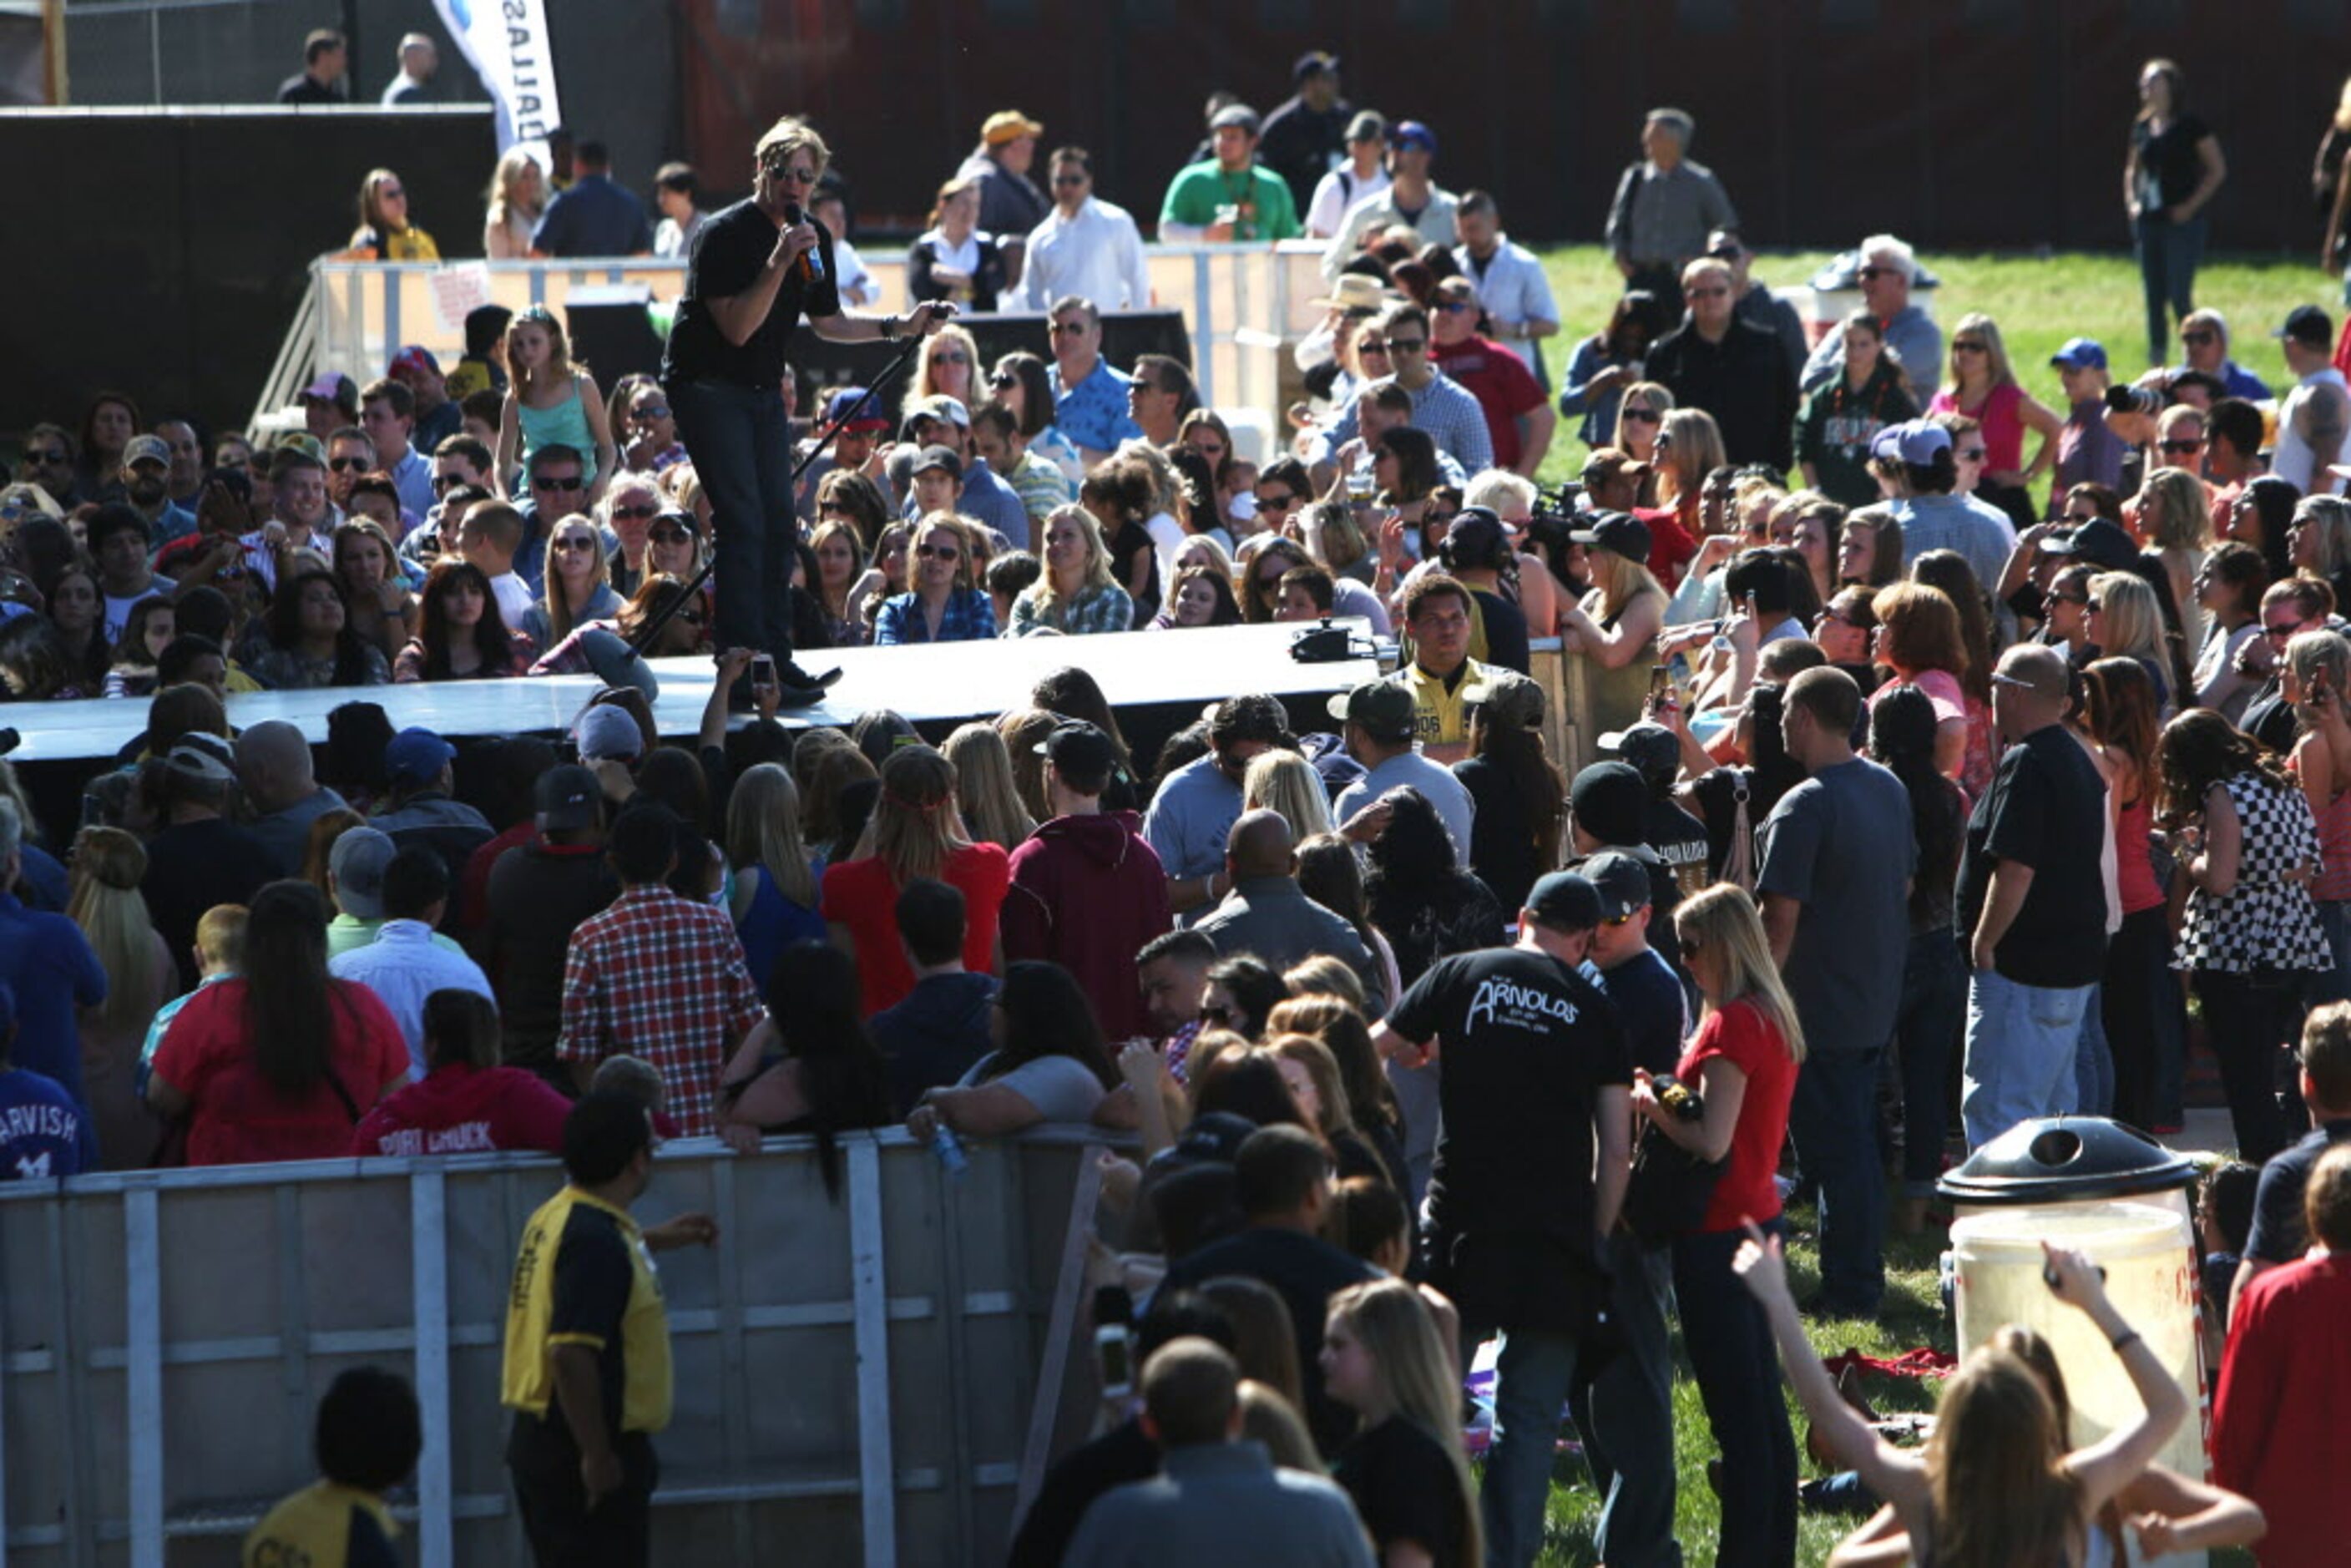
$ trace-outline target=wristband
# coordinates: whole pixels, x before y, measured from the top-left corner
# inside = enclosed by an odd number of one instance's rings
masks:
[[[901,324],[898,317],[893,314],[882,317],[879,327],[879,333],[883,340],[892,342],[898,340]]]
[[[2110,1342],[2111,1349],[2118,1354],[2133,1343],[2141,1341],[2142,1335],[2136,1329],[2126,1329],[2123,1333]]]

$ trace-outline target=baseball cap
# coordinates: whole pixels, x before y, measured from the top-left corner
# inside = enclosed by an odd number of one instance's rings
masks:
[[[1391,147],[1422,151],[1433,155],[1438,152],[1437,141],[1433,131],[1423,122],[1408,120],[1394,123],[1389,130],[1388,141]]]
[[[1601,921],[1601,896],[1590,880],[1575,872],[1552,872],[1534,882],[1524,905],[1541,923],[1556,930],[1576,931],[1594,928]]]
[[[358,920],[382,919],[382,873],[397,852],[391,837],[377,829],[359,827],[347,830],[336,839],[329,853],[329,868],[334,883],[334,901],[341,913]]]
[[[435,732],[423,727],[411,727],[397,733],[385,747],[385,769],[393,781],[424,782],[434,779],[456,754],[455,748]]]
[[[595,825],[599,817],[601,789],[593,773],[582,766],[565,764],[552,768],[539,777],[534,788],[537,823],[543,830],[559,831],[586,829]],[[620,711],[604,706],[590,712]]]
[[[152,434],[141,434],[132,437],[124,446],[122,461],[125,468],[142,461],[151,461],[168,465],[171,460],[171,453],[168,444],[159,437]]]
[[[1541,724],[1546,705],[1541,685],[1515,670],[1491,669],[1482,684],[1470,687],[1462,694],[1465,705],[1484,708],[1489,721],[1530,729]]]
[[[643,747],[643,735],[635,718],[624,709],[608,703],[589,708],[578,724],[575,737],[577,748],[583,761],[635,758]]]
[[[923,449],[917,457],[911,472],[915,475],[935,470],[942,470],[959,482],[963,473],[961,459],[953,449],[943,444],[935,444]]]
[[[1926,466],[1931,465],[1937,454],[1951,450],[1951,438],[1948,428],[1925,419],[1917,419],[1886,426],[1871,441],[1870,455],[1875,458],[1889,458],[1912,466]]]
[[[2271,334],[2273,338],[2289,339],[2315,348],[2325,349],[2333,346],[2332,324],[2325,311],[2318,306],[2304,305],[2293,309],[2285,319],[2283,325]]]
[[[1632,856],[1614,851],[1604,851],[1583,860],[1576,869],[1597,892],[1602,921],[1618,921],[1653,901],[1652,882],[1646,866]]]
[[[1025,136],[1040,136],[1046,129],[1042,123],[1032,120],[1016,109],[994,112],[983,122],[982,141],[991,147],[1003,145]]]
[[[1069,720],[1059,725],[1031,748],[1064,771],[1088,779],[1106,774],[1115,767],[1118,754],[1107,733],[1087,721]]]
[[[690,509],[669,507],[657,514],[649,528],[666,523],[681,527],[696,538],[703,537],[705,530],[699,516]]]
[[[339,372],[324,372],[304,388],[298,395],[301,399],[318,398],[340,403],[356,395],[356,390],[349,377]]]
[[[1377,739],[1392,744],[1412,740],[1416,732],[1416,704],[1411,691],[1405,686],[1384,679],[1364,682],[1349,691],[1331,697],[1325,710],[1333,717],[1358,726]]]
[[[910,400],[903,411],[904,418],[925,417],[951,423],[960,428],[969,429],[969,412],[963,401],[948,394],[934,394],[926,397]]]
[[[1653,789],[1674,779],[1679,769],[1680,751],[1678,737],[1664,727],[1645,721],[1598,737],[1601,749],[1615,752],[1620,759],[1635,769]]]
[[[420,345],[412,344],[402,348],[389,362],[388,373],[395,376],[404,372],[437,375],[442,373],[436,358],[429,350]]]
[[[2098,517],[2065,531],[2044,537],[2039,549],[2049,554],[2077,558],[2105,570],[2129,570],[2137,558],[2137,548],[2125,529],[2107,518]]]
[[[183,737],[168,752],[164,764],[170,772],[216,785],[234,782],[237,777],[228,745],[217,737],[204,732],[192,732]]]
[[[1468,506],[1457,513],[1441,544],[1441,559],[1456,569],[1499,568],[1512,557],[1507,530],[1493,509],[1483,506]]]
[[[1592,513],[1590,527],[1572,530],[1569,537],[1573,541],[1604,549],[1631,560],[1646,564],[1650,555],[1652,538],[1647,525],[1630,514],[1622,512]]]
[[[1651,789],[1636,769],[1624,761],[1604,761],[1588,765],[1576,775],[1568,794],[1571,812],[1583,831],[1609,845],[1626,846],[1642,844]]]
[[[1293,65],[1293,79],[1301,82],[1314,75],[1338,71],[1341,58],[1326,50],[1315,49],[1305,52],[1298,57]]]
[[[1252,137],[1259,134],[1261,123],[1258,113],[1246,104],[1229,104],[1217,111],[1209,120],[1209,129],[1213,131],[1236,126],[1244,130]]]
[[[1587,455],[1581,471],[1587,483],[1595,473],[1611,481],[1626,476],[1644,476],[1651,471],[1653,465],[1619,448],[1604,446],[1593,450]]]
[[[889,430],[890,423],[877,401],[868,401],[867,389],[851,385],[839,390],[829,398],[825,410],[825,423],[843,422],[842,431],[850,434]],[[859,409],[861,402],[864,404],[863,411],[852,419],[852,412]]]
[[[2084,337],[2076,337],[2067,340],[2051,358],[2050,364],[2054,367],[2077,370],[2088,369],[2104,371],[2108,368],[2107,355],[2102,345],[2095,340]]]
[[[2051,701],[2062,701],[2066,697],[2071,685],[2066,661],[2052,648],[2039,645],[2023,645],[2010,652],[1991,676],[1992,683],[2027,690]]]
[[[1387,131],[1387,123],[1384,117],[1375,110],[1365,110],[1357,112],[1351,120],[1345,132],[1345,139],[1350,142],[1361,141],[1384,141]]]

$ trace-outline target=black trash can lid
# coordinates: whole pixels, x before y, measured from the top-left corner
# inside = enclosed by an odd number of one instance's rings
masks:
[[[1940,1196],[1959,1203],[1996,1206],[2074,1201],[2153,1193],[2187,1187],[2198,1175],[2193,1162],[2106,1118],[2063,1116],[2023,1123],[1976,1151],[1968,1160],[1945,1174],[1937,1186]]]

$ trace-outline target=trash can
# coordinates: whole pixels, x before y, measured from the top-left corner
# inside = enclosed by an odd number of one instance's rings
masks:
[[[2065,1376],[2074,1416],[2071,1441],[2076,1447],[2096,1440],[2141,1407],[2116,1356],[2086,1318],[2053,1297],[2042,1279],[2041,1240],[2081,1250],[2105,1270],[2108,1297],[2157,1353],[2195,1412],[2168,1446],[2161,1459],[2183,1475],[2200,1478],[2209,1473],[2198,1274],[2189,1190],[2198,1173],[2193,1162],[2106,1118],[2066,1116],[2022,1123],[1944,1175],[1937,1190],[1956,1207],[1944,1277],[1951,1282],[1958,1347],[1963,1357],[2009,1322],[2033,1328],[2051,1342]]]

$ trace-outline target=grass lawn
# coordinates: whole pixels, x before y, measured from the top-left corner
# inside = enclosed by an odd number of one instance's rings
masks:
[[[2049,256],[1929,254],[1920,259],[1943,283],[1927,298],[1946,338],[1960,315],[1981,310],[1998,322],[2020,381],[2040,401],[2063,413],[2065,404],[2049,356],[2071,336],[2090,336],[2105,345],[2118,382],[2142,370],[2146,348],[2141,287],[2135,263],[2127,254],[2066,253]],[[2281,347],[2268,336],[2297,304],[2318,304],[2340,320],[2342,286],[2304,261],[2225,256],[2208,261],[2197,279],[2197,302],[2221,312],[2231,324],[2232,359],[2281,392],[2286,383]],[[1563,246],[1542,252],[1563,325],[1562,334],[1545,346],[1554,384],[1575,342],[1604,326],[1622,283],[1601,246]],[[1762,254],[1754,263],[1753,276],[1780,288],[1801,285],[1829,258],[1825,251]],[[1540,476],[1546,486],[1577,476],[1585,449],[1564,419]],[[1948,367],[1934,368],[1938,382]]]

